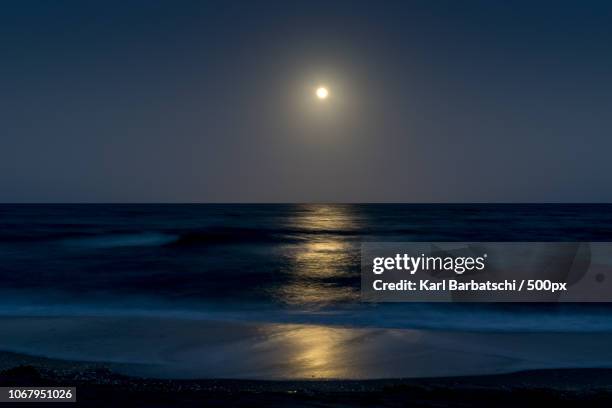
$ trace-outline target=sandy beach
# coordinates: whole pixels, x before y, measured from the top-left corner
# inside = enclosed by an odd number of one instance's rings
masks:
[[[501,333],[398,330],[288,324],[273,324],[144,317],[73,317],[1,317],[3,332],[0,345],[2,351],[52,359],[103,364],[119,374],[152,378],[191,379],[220,378],[229,379],[266,380],[341,379],[352,380],[487,375],[537,369],[568,368],[612,368],[612,334],[574,333]],[[13,365],[0,362],[0,369],[8,369]]]
[[[118,374],[106,364],[59,360],[2,352],[0,358],[3,367],[14,366],[0,371],[0,386],[52,387],[65,386],[76,387],[77,403],[59,404],[69,406],[105,407],[112,406],[141,407],[171,407],[175,406],[194,407],[206,406],[219,407],[247,407],[256,406],[279,407],[397,407],[401,406],[420,407],[503,407],[552,405],[558,407],[608,407],[612,402],[612,369],[558,369],[523,371],[515,373],[477,376],[371,380],[301,380],[267,381],[221,379],[179,380],[133,377]]]
[[[0,318],[3,335],[0,339],[0,386],[72,386],[77,388],[77,405],[96,407],[118,406],[141,407],[204,406],[233,407],[343,407],[366,406],[391,407],[405,406],[428,407],[504,407],[553,405],[558,407],[609,406],[612,402],[612,368],[611,333],[516,333],[389,329],[343,326],[244,322],[133,316],[81,316],[11,317]]]

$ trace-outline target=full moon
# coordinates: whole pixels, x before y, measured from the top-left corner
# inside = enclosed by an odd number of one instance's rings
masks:
[[[319,99],[323,100],[327,98],[329,94],[328,90],[324,87],[320,87],[316,89],[316,95]]]

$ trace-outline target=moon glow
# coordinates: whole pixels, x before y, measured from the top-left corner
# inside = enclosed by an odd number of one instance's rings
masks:
[[[315,92],[318,99],[323,100],[329,97],[329,91],[324,87],[318,87]]]

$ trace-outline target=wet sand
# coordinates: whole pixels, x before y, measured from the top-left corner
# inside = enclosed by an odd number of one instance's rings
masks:
[[[480,333],[338,327],[308,325],[223,322],[167,318],[127,317],[1,317],[0,322],[3,334],[0,338],[0,351],[64,361],[100,364],[119,374],[152,378],[187,379],[206,379],[291,380],[330,379],[355,380],[489,375],[537,369],[570,368],[599,368],[612,367],[612,334],[576,333]],[[16,364],[0,362],[0,369],[7,369]]]
[[[0,355],[0,386],[77,386],[77,406],[182,407],[210,406],[217,407],[346,407],[359,406],[396,407],[400,406],[423,407],[503,407],[553,405],[557,407],[582,406],[612,406],[612,369],[594,367],[612,366],[611,335],[587,333],[467,333],[276,324],[225,322],[165,318],[121,317],[1,317]]]

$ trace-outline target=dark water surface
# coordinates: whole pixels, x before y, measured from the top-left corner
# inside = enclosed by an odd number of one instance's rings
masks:
[[[208,319],[281,323],[311,323],[360,327],[409,328],[480,331],[612,332],[612,308],[605,305],[552,305],[364,304],[359,302],[359,243],[367,241],[612,241],[612,205],[481,205],[142,205],[0,205],[0,313],[6,315],[169,315]]]

